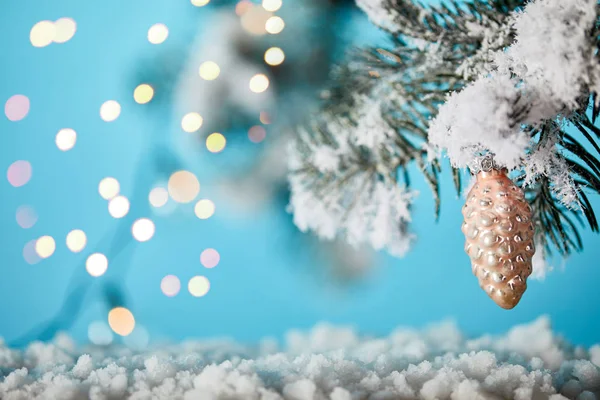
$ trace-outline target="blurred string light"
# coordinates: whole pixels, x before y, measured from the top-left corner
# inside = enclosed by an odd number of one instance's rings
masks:
[[[35,24],[30,31],[30,40],[31,44],[35,47],[43,47],[47,46],[52,43],[55,37],[56,33],[56,29],[55,25],[52,21],[44,20]]]
[[[251,127],[248,132],[248,139],[254,143],[259,143],[263,141],[266,137],[266,131],[264,127],[257,125]]]
[[[100,253],[94,253],[87,257],[86,264],[86,271],[93,277],[99,277],[103,275],[107,271],[108,265],[108,259],[104,254]]]
[[[28,183],[31,178],[32,174],[32,169],[31,165],[28,161],[24,160],[18,160],[10,165],[7,171],[7,178],[10,184],[14,187],[20,187]]]
[[[166,25],[161,23],[157,23],[149,28],[147,36],[149,42],[153,44],[160,44],[164,42],[167,38],[169,33],[168,29]]]
[[[282,0],[263,0],[262,3],[263,8],[267,11],[274,12],[280,9],[282,5]]]
[[[191,295],[195,297],[201,297],[207,294],[210,289],[210,282],[206,277],[202,276],[194,276],[189,280],[188,285],[188,289]]]
[[[17,94],[12,96],[6,101],[5,106],[5,114],[7,118],[11,121],[15,122],[24,119],[27,115],[30,109],[30,102],[28,97],[21,94]]]
[[[188,203],[194,200],[197,196],[200,190],[200,183],[194,174],[188,171],[183,170],[173,173],[170,177],[168,183],[168,190],[169,194],[173,200],[179,203]]]
[[[220,72],[220,68],[216,62],[210,61],[206,61],[201,64],[199,68],[199,74],[202,79],[210,81],[215,79],[219,76]]]
[[[93,321],[88,327],[88,337],[91,343],[95,345],[102,346],[106,346],[111,344],[113,340],[113,334],[108,324],[103,321]]]
[[[208,150],[212,153],[216,153],[220,152],[225,148],[226,144],[226,138],[220,133],[212,133],[207,137],[206,142],[206,146]]]
[[[113,100],[109,100],[102,104],[100,111],[100,115],[103,120],[107,122],[111,122],[117,119],[121,112],[121,106],[117,101]]]
[[[149,200],[150,204],[154,207],[159,208],[167,204],[169,196],[168,192],[165,188],[161,187],[155,187],[150,191],[149,196]]]
[[[133,315],[130,310],[124,307],[116,307],[109,311],[108,318],[108,322],[111,329],[116,333],[121,336],[126,336],[132,333],[135,327],[135,320]]]
[[[55,35],[53,39],[54,43],[64,43],[70,40],[74,36],[77,27],[76,23],[73,19],[69,18],[60,18],[54,22],[55,31]]]
[[[215,210],[215,205],[211,200],[207,199],[202,199],[197,202],[194,209],[196,216],[200,219],[208,219],[214,214]]]
[[[190,133],[197,131],[201,127],[203,122],[203,118],[199,114],[195,112],[190,112],[183,116],[181,123],[181,126],[184,131]]]
[[[108,206],[109,214],[114,218],[121,218],[128,214],[130,208],[130,204],[128,198],[124,196],[120,195],[113,198],[109,201]]]
[[[256,74],[250,79],[249,83],[249,87],[252,92],[257,93],[261,93],[265,91],[269,86],[269,80],[267,76],[263,74]]]
[[[285,55],[282,49],[278,47],[271,47],[266,51],[264,55],[264,59],[266,63],[272,66],[276,66],[282,64],[285,59]]]
[[[152,220],[145,218],[140,218],[133,223],[132,228],[132,234],[135,239],[140,242],[145,242],[151,239],[155,232],[155,226]]]
[[[220,255],[218,251],[212,248],[208,248],[203,251],[200,256],[200,260],[202,265],[206,268],[213,268],[217,266],[220,261]]]
[[[22,205],[17,208],[16,215],[16,220],[19,226],[24,229],[28,229],[34,226],[37,221],[38,216],[34,208],[30,206],[26,205]]]
[[[241,19],[240,20],[242,26],[244,30],[253,35],[258,36],[264,35],[266,32],[266,24],[268,20],[272,14],[268,12],[261,7],[256,7],[251,4],[247,6],[240,6],[244,8],[240,12]]]
[[[271,16],[265,23],[265,29],[268,33],[273,34],[277,34],[281,32],[284,28],[285,24],[283,19],[277,16]]]
[[[120,191],[120,185],[116,178],[110,177],[106,177],[101,180],[98,187],[99,194],[106,200],[110,200],[118,195]]]
[[[135,88],[133,96],[135,101],[139,104],[145,104],[151,101],[154,95],[154,89],[148,84],[141,84]]]
[[[66,237],[66,242],[67,248],[71,251],[75,253],[80,252],[85,248],[87,242],[87,238],[85,232],[79,229],[76,229],[69,232]]]
[[[271,123],[271,119],[269,114],[267,112],[263,111],[264,112],[260,112],[260,114],[259,119],[261,123],[267,125]]]
[[[35,246],[35,251],[40,258],[44,259],[50,257],[54,253],[56,248],[56,244],[54,238],[50,236],[46,235],[37,239]]]
[[[209,0],[191,0],[191,4],[197,7],[202,7],[206,5],[211,1]]]
[[[163,294],[169,297],[173,297],[177,295],[180,291],[181,285],[180,281],[178,277],[174,275],[167,275],[161,280],[160,287]]]
[[[38,255],[35,250],[36,240],[31,240],[25,244],[22,254],[24,259],[28,264],[33,265],[39,262],[41,259]]]
[[[58,131],[55,138],[55,142],[58,148],[62,151],[67,151],[73,148],[76,142],[77,137],[77,133],[73,129],[69,128],[65,128]]]

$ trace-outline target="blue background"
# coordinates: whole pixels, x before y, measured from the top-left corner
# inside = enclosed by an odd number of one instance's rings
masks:
[[[105,201],[97,193],[98,182],[107,175],[119,179],[122,193],[133,199],[129,219],[151,215],[157,226],[153,240],[132,246],[109,264],[109,272],[95,282],[82,305],[82,311],[69,331],[79,341],[87,340],[87,326],[93,321],[106,318],[107,306],[99,290],[100,281],[113,279],[125,285],[127,305],[154,340],[192,337],[227,336],[252,343],[265,335],[279,337],[289,328],[308,328],[320,321],[353,325],[365,332],[384,335],[398,325],[419,327],[444,319],[453,319],[469,334],[502,332],[512,326],[548,313],[556,330],[576,344],[590,345],[600,341],[599,237],[586,230],[583,234],[584,252],[554,263],[557,267],[544,281],[532,281],[520,305],[512,311],[501,310],[480,290],[463,250],[464,238],[460,231],[462,199],[456,197],[447,172],[442,179],[442,215],[436,223],[430,191],[418,174],[413,174],[414,187],[421,192],[415,207],[412,226],[419,239],[405,258],[397,260],[380,253],[374,271],[360,282],[343,289],[332,287],[305,268],[317,259],[289,240],[289,217],[276,200],[251,213],[240,213],[215,191],[223,177],[224,159],[244,153],[243,146],[232,142],[221,155],[203,152],[187,167],[199,176],[202,197],[212,198],[218,207],[215,216],[202,222],[194,216],[192,204],[167,217],[152,215],[147,202],[147,192],[134,198],[134,182],[155,178],[134,172],[146,164],[150,148],[177,129],[170,116],[149,114],[132,100],[132,73],[159,48],[146,40],[147,28],[162,21],[171,31],[164,45],[189,42],[196,29],[212,14],[210,7],[197,9],[184,0],[112,0],[93,2],[76,0],[4,2],[0,16],[0,103],[17,93],[26,94],[32,103],[29,115],[19,123],[0,118],[0,232],[0,336],[10,342],[55,314],[71,287],[73,273],[77,282],[94,279],[85,274],[83,262],[93,249],[106,252],[105,235],[112,236],[119,222],[108,215]],[[78,24],[77,34],[67,44],[36,48],[29,43],[29,31],[36,21],[72,17]],[[58,241],[55,255],[35,265],[26,264],[21,254],[25,243],[47,233]],[[9,165],[20,158],[32,162],[33,179],[22,188],[11,187],[4,175]],[[63,242],[67,232],[78,227],[88,234],[88,247],[80,254],[70,253]],[[211,279],[212,289],[204,298],[194,298],[185,290],[187,280],[198,273]],[[32,229],[20,229],[15,220],[15,209],[24,203],[34,206],[40,218]],[[57,130],[70,126],[79,133],[75,149],[61,153],[53,143]],[[123,112],[115,122],[105,123],[99,117],[99,106],[109,98],[121,102]],[[183,291],[171,299],[160,293],[160,280],[169,273],[180,276]],[[212,270],[203,269],[198,260],[200,252],[210,246],[221,253],[221,263]],[[378,37],[365,21],[359,21],[349,37]],[[594,196],[591,203],[600,211],[600,200]]]

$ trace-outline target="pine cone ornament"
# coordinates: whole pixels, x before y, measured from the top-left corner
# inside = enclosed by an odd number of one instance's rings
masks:
[[[511,309],[517,305],[527,287],[526,280],[532,271],[532,257],[535,251],[533,240],[534,232],[531,209],[524,197],[524,192],[508,178],[506,170],[493,168],[493,164],[483,163],[476,177],[476,183],[470,191],[463,209],[464,222],[461,228],[466,238],[465,250],[471,259],[473,274],[478,278],[480,287],[502,308]]]

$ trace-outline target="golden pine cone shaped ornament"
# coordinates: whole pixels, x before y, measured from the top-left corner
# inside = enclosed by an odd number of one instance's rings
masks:
[[[511,181],[505,169],[496,168],[489,156],[480,162],[481,167],[476,169],[476,182],[468,194],[466,203],[463,208],[464,223],[461,228],[466,237],[465,250],[471,260],[473,274],[478,278],[480,287],[503,309],[512,309],[517,305],[527,287],[526,281],[532,270],[532,257],[535,251],[533,239],[534,233],[531,208],[525,199],[523,191]]]

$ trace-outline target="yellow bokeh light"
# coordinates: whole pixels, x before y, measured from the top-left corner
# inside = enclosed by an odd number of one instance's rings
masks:
[[[183,116],[181,123],[181,126],[184,131],[190,133],[197,131],[201,127],[203,122],[203,118],[199,114],[195,112],[191,112]]]
[[[188,283],[188,289],[191,295],[195,297],[201,297],[207,294],[210,289],[210,282],[206,277],[202,276],[193,276]]]
[[[149,201],[152,206],[158,208],[164,206],[168,201],[168,196],[169,198],[168,192],[165,188],[161,187],[154,187],[150,192],[149,197]]]
[[[73,19],[69,18],[61,18],[54,22],[55,30],[55,35],[53,39],[54,43],[64,43],[70,40],[74,36],[77,27],[76,23]]]
[[[262,3],[263,8],[268,11],[272,12],[276,11],[280,9],[282,5],[282,0],[263,0]]]
[[[153,44],[160,44],[164,42],[167,38],[169,33],[167,26],[161,23],[159,23],[150,27],[148,31],[147,37],[149,42]]]
[[[51,256],[54,252],[56,248],[55,240],[50,236],[43,236],[38,238],[35,244],[35,251],[40,258],[47,258]]]
[[[169,194],[174,201],[181,203],[188,203],[194,200],[200,191],[200,183],[194,174],[188,171],[182,170],[174,173],[170,176],[168,183],[168,190]]]
[[[269,114],[267,112],[263,111],[264,112],[260,112],[260,114],[259,118],[260,122],[266,125],[270,124],[271,122],[271,118]]]
[[[155,226],[152,220],[145,218],[140,218],[133,223],[132,228],[132,234],[135,239],[141,242],[145,242],[151,239],[155,232]]]
[[[250,79],[249,86],[251,91],[255,93],[261,93],[268,89],[269,84],[269,80],[267,76],[263,74],[256,74]]]
[[[206,61],[201,64],[199,68],[199,74],[202,79],[207,80],[215,80],[219,76],[220,72],[220,68],[218,64],[212,61]]]
[[[86,270],[91,276],[95,277],[99,277],[103,275],[107,271],[108,265],[108,259],[104,254],[100,253],[93,253],[87,258],[86,263]]]
[[[114,332],[121,336],[126,336],[132,333],[135,327],[135,320],[133,314],[127,308],[123,307],[115,307],[109,312],[108,317],[108,321],[109,325]]]
[[[145,104],[151,101],[154,95],[154,90],[151,85],[145,84],[141,84],[135,88],[134,93],[134,100],[139,104]]]
[[[202,7],[206,5],[211,1],[209,0],[191,0],[191,4],[197,7]]]
[[[109,100],[102,104],[100,111],[100,116],[104,121],[109,122],[116,120],[119,116],[121,111],[121,106],[117,101],[113,100]]]
[[[56,33],[56,29],[55,24],[51,21],[45,20],[37,23],[33,26],[30,32],[30,40],[31,44],[35,47],[43,47],[47,46],[52,43],[55,37]]]
[[[272,16],[266,21],[265,25],[265,29],[268,33],[273,34],[277,34],[281,32],[284,28],[285,24],[283,19],[277,16]]]
[[[66,244],[69,250],[76,253],[82,251],[85,247],[87,242],[87,238],[85,232],[81,230],[77,229],[69,232],[66,237]]]
[[[106,177],[101,180],[98,187],[98,190],[102,198],[109,200],[113,198],[119,194],[120,190],[120,185],[116,178],[110,177]]]
[[[285,58],[285,55],[282,49],[277,47],[271,47],[265,52],[264,57],[265,62],[270,65],[275,66],[282,64]]]
[[[58,148],[62,151],[67,151],[73,148],[76,142],[77,136],[76,132],[72,129],[68,128],[60,129],[55,138],[55,142]]]
[[[208,219],[214,214],[215,210],[215,205],[211,200],[207,199],[202,199],[197,202],[194,209],[196,216],[200,219]]]
[[[128,213],[130,206],[129,200],[124,196],[120,195],[113,198],[109,201],[108,206],[109,214],[113,217],[118,219],[124,217]]]
[[[206,142],[206,146],[208,150],[212,153],[217,153],[221,151],[225,148],[226,144],[226,138],[220,133],[212,133],[207,137]]]

